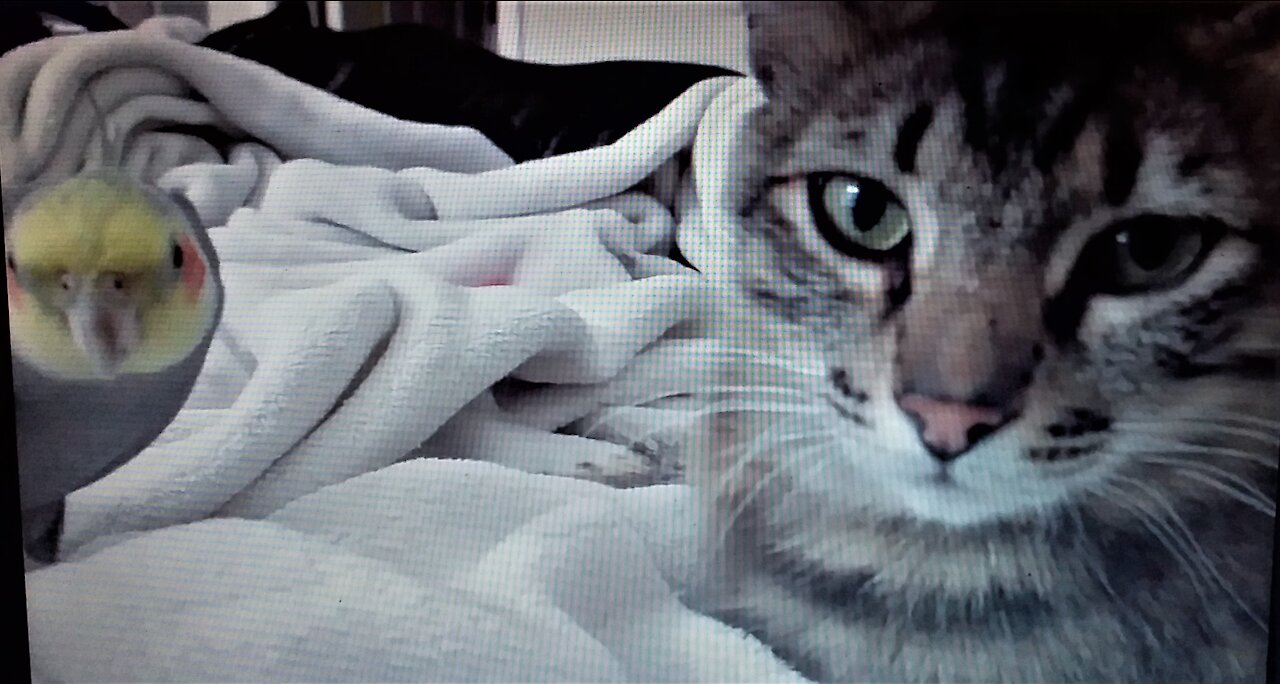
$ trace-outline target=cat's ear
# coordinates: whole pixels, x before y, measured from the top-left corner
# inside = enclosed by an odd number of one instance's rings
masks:
[[[909,28],[919,23],[933,11],[933,2],[796,2],[778,1],[744,1],[752,72],[771,98],[781,95],[798,95],[825,80],[834,71],[845,69],[863,56],[894,40],[899,40]]]
[[[1267,1],[1236,3],[1220,17],[1190,27],[1182,36],[1192,58],[1207,66],[1230,95],[1226,103],[1227,113],[1235,122],[1245,137],[1244,154],[1253,159],[1264,170],[1262,176],[1269,178],[1265,192],[1280,192],[1280,184],[1273,179],[1280,178],[1280,99],[1275,96],[1280,90],[1280,3]]]
[[[1212,16],[1189,22],[1182,33],[1183,40],[1190,52],[1197,58],[1208,63],[1231,67],[1237,66],[1240,61],[1248,62],[1259,57],[1273,59],[1280,48],[1280,3],[1269,0],[1224,3]]]
[[[1184,40],[1193,57],[1222,74],[1228,84],[1244,97],[1261,96],[1274,110],[1275,94],[1280,87],[1280,2],[1266,1],[1234,3],[1231,11],[1215,21],[1203,22],[1184,32]]]

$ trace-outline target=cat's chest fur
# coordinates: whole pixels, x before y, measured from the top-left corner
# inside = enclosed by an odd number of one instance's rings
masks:
[[[960,578],[951,591],[934,584],[912,587],[912,572],[901,565],[830,572],[788,555],[723,562],[713,588],[699,598],[705,610],[752,633],[805,676],[816,681],[851,682],[1036,682],[1251,681],[1264,667],[1268,643],[1256,624],[1227,605],[1202,603],[1205,588],[1178,574],[1177,562],[1136,536],[1107,542],[1149,552],[1150,564],[1137,559],[1127,574],[1118,566],[1092,567],[1081,559],[1096,557],[1096,548],[1084,553],[1072,543],[1055,548],[1039,539],[1025,551],[1046,554],[1035,582],[990,585],[987,565],[972,553],[939,551],[935,557],[919,561],[919,574],[950,573]],[[1270,550],[1236,547],[1236,567],[1267,564]],[[995,540],[988,547],[990,554],[1017,553]],[[1249,573],[1229,572],[1226,579],[1239,585]],[[1200,539],[1204,548],[1215,549],[1214,540]]]

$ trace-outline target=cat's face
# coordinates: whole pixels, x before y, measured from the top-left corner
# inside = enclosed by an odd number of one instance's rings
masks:
[[[1160,506],[1228,498],[1270,511],[1279,426],[1277,368],[1280,358],[1277,162],[1267,133],[1280,135],[1272,105],[1259,102],[1253,64],[1210,43],[1223,39],[1216,16],[1182,20],[1130,10],[1083,18],[1070,7],[987,16],[958,8],[847,6],[841,3],[750,3],[753,67],[770,97],[744,143],[738,286],[775,320],[788,321],[776,350],[813,371],[798,405],[808,411],[774,433],[821,432],[818,442],[754,452],[759,471],[743,487],[781,473],[790,515],[904,519],[956,527],[1026,518],[1069,507]]]

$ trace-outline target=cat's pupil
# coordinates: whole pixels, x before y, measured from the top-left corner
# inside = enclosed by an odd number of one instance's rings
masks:
[[[1129,260],[1136,266],[1147,271],[1157,270],[1168,262],[1179,242],[1185,239],[1186,235],[1171,231],[1139,230],[1141,231],[1127,231],[1117,234],[1117,240],[1127,252]]]
[[[817,232],[833,248],[844,256],[876,262],[903,257],[895,248],[903,245],[910,231],[909,217],[901,202],[892,192],[876,181],[843,174],[812,174],[808,178],[809,207]]]
[[[865,189],[857,183],[850,183],[846,190],[848,200],[851,205],[853,219],[855,227],[864,232],[875,229],[884,216],[888,206],[888,199],[884,193],[875,192],[874,189]]]

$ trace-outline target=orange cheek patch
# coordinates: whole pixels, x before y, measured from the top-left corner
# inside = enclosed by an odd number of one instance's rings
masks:
[[[180,248],[183,254],[183,265],[181,279],[184,290],[192,301],[198,300],[204,285],[206,270],[206,266],[199,251],[189,236],[183,236],[180,241]]]
[[[23,302],[23,292],[16,280],[16,276],[13,270],[6,265],[6,283],[9,303],[12,309],[21,309]]]

